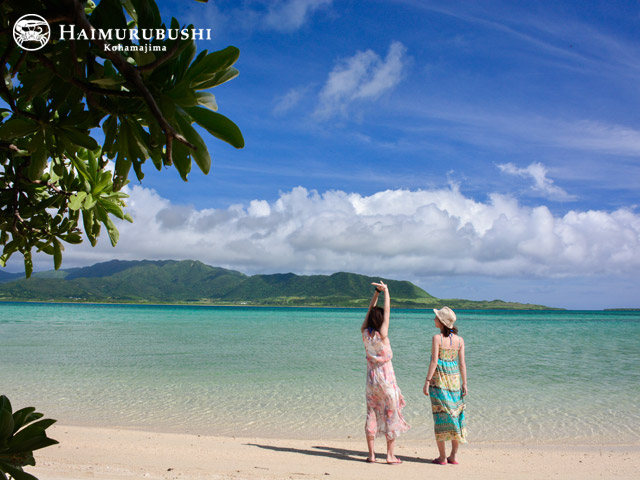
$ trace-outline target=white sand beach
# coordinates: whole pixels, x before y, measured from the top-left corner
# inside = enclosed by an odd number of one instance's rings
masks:
[[[398,439],[396,453],[405,463],[392,466],[384,464],[384,438],[377,441],[377,464],[365,464],[366,447],[364,439],[328,440],[296,440],[208,436],[58,425],[54,425],[47,432],[61,444],[35,452],[38,466],[26,468],[41,480],[112,479],[309,479],[422,479],[426,478],[451,479],[537,479],[545,478],[572,479],[636,479],[640,470],[640,445],[620,446],[543,446],[474,444],[462,446],[458,465],[439,466],[429,462],[437,452],[433,438],[420,443]]]

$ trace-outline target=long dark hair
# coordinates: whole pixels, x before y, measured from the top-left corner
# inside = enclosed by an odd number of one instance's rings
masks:
[[[384,320],[384,309],[381,307],[376,306],[376,307],[371,308],[367,316],[367,329],[374,330],[379,332]]]
[[[458,334],[458,330],[455,326],[451,328],[450,328],[441,323],[441,332],[444,337],[449,337],[451,333],[456,334]]]

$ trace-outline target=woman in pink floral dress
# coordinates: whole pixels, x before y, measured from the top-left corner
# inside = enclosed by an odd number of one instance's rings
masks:
[[[367,314],[361,328],[362,336],[366,352],[367,364],[366,398],[367,408],[367,415],[365,429],[369,454],[366,462],[375,462],[374,443],[375,436],[384,434],[387,440],[387,454],[386,463],[391,464],[398,464],[403,463],[393,454],[395,441],[399,434],[407,431],[410,427],[404,420],[401,411],[405,405],[405,401],[397,384],[391,360],[393,356],[388,335],[390,315],[390,297],[388,287],[382,281],[373,284],[376,288],[369,306]],[[378,298],[380,292],[385,293],[384,308],[376,306]]]

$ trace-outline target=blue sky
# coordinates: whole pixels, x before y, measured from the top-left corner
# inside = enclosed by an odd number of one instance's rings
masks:
[[[639,306],[640,226],[638,185],[640,178],[640,2],[634,1],[474,2],[297,0],[196,2],[163,0],[158,2],[165,22],[173,16],[198,28],[213,28],[213,40],[198,42],[199,49],[217,50],[232,44],[240,48],[239,77],[213,90],[221,112],[237,122],[247,143],[243,151],[207,138],[214,165],[207,177],[195,168],[185,184],[174,169],[156,173],[149,164],[143,184],[133,181],[129,187],[134,225],[121,225],[121,242],[114,250],[104,238],[98,247],[67,247],[63,268],[111,259],[188,258],[249,273],[330,273],[341,270],[413,281],[440,298],[500,299],[579,309]],[[39,258],[38,268],[50,269],[50,259]]]

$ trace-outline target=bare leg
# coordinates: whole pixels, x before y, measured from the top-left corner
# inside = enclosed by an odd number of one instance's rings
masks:
[[[391,439],[387,437],[387,463],[400,463],[399,459],[396,458],[394,454],[395,439]]]
[[[375,438],[376,437],[367,435],[366,437],[367,441],[368,451],[369,451],[368,460],[372,462],[376,461],[375,460],[374,442]]]
[[[439,453],[439,456],[437,460],[442,463],[446,461],[446,445],[444,441],[436,441]]]
[[[447,460],[450,462],[448,463],[454,463],[456,460],[456,456],[458,451],[459,443],[457,440],[452,440],[451,451],[451,453]]]

